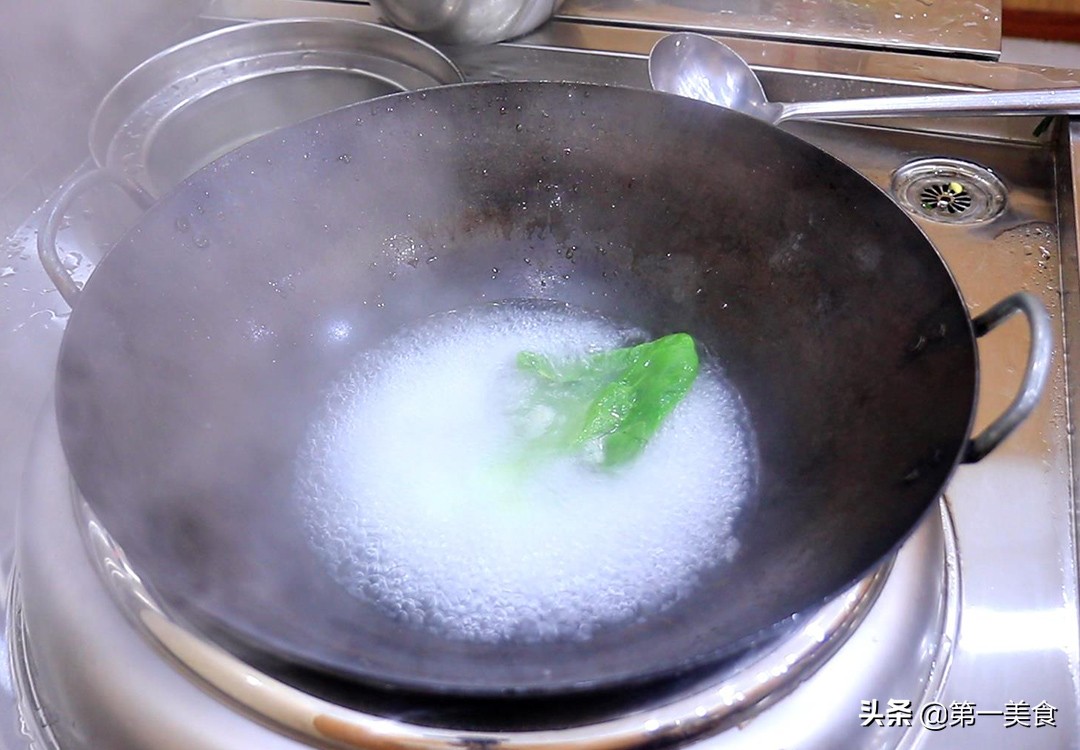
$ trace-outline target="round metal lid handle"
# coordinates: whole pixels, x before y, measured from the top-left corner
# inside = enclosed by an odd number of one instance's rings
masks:
[[[1038,402],[1048,379],[1053,349],[1053,333],[1050,317],[1043,303],[1033,294],[1026,292],[1017,292],[999,302],[972,321],[976,337],[981,337],[1018,312],[1023,313],[1028,322],[1031,338],[1027,364],[1019,392],[1005,411],[977,436],[968,442],[963,458],[963,463],[973,463],[979,461],[992,451],[1028,417]]]
[[[68,305],[74,307],[82,288],[72,277],[61,261],[56,242],[58,232],[65,215],[74,201],[86,191],[100,184],[112,184],[124,190],[136,204],[145,209],[152,205],[153,199],[148,193],[121,177],[103,169],[94,169],[77,176],[66,184],[53,196],[48,207],[45,220],[37,238],[37,246],[39,258],[47,274]]]

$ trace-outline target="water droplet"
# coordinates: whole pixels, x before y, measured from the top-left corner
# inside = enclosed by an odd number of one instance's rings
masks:
[[[201,236],[197,236],[193,239],[193,243],[197,248],[204,249],[209,246],[210,242],[208,238]]]
[[[351,162],[351,156],[348,154],[342,154],[338,157],[341,162],[342,162],[347,164]]]
[[[10,266],[0,268],[0,278],[7,278],[15,274],[15,269]]]
[[[190,228],[190,224],[189,220],[185,217],[181,216],[175,220],[174,225],[177,231],[182,232],[187,232]]]

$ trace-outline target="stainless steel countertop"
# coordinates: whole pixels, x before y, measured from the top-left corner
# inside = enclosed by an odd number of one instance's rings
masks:
[[[962,620],[941,701],[970,701],[999,711],[1008,700],[1047,701],[1058,707],[1058,730],[1003,729],[991,716],[969,728],[940,732],[911,732],[899,741],[906,748],[1080,747],[1080,623],[1077,615],[1076,472],[1072,428],[1080,408],[1070,396],[1080,384],[1080,367],[1068,346],[1080,338],[1080,277],[1077,242],[1080,227],[1080,124],[1035,137],[1031,118],[907,122],[887,128],[800,123],[791,130],[842,159],[884,188],[896,167],[918,156],[949,156],[972,160],[993,169],[1010,187],[1010,209],[1002,218],[976,229],[921,222],[956,275],[973,314],[1020,287],[1036,292],[1054,313],[1059,339],[1050,390],[1032,421],[983,464],[963,468],[949,487],[949,504],[956,522],[962,573]],[[985,62],[803,44],[735,39],[737,48],[762,70],[770,96],[797,98],[907,92],[940,88],[1010,88],[1076,85],[1076,73]],[[34,419],[48,392],[67,309],[44,277],[32,249],[38,218],[31,217],[0,249],[0,408],[5,426],[0,442],[0,516],[8,517],[17,497]],[[524,39],[500,47],[451,51],[468,74],[507,78],[537,75],[645,86],[645,54],[662,32],[559,20]],[[980,425],[1012,397],[1025,351],[1025,328],[1014,320],[979,343],[982,381]],[[328,14],[370,19],[372,11],[366,5],[285,0],[213,0],[204,19],[209,26],[249,17]],[[110,206],[93,206],[91,217],[77,211],[60,241],[85,253],[80,269],[85,273],[127,215],[98,223]],[[760,739],[756,747],[776,746],[764,723],[752,721],[735,732]],[[840,699],[826,684],[804,701],[824,711]],[[11,526],[0,522],[0,550],[9,555]],[[735,735],[723,732],[709,744],[728,747]],[[0,715],[0,742],[13,721]],[[596,51],[585,56],[567,51],[582,45]],[[855,721],[859,706],[841,707]]]

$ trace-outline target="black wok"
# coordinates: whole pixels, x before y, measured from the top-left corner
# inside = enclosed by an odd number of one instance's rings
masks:
[[[946,267],[926,237],[883,193],[832,157],[766,124],[704,104],[650,92],[580,85],[528,83],[457,86],[357,104],[252,142],[202,170],[151,209],[101,263],[75,303],[59,359],[57,403],[63,446],[81,493],[168,611],[270,671],[318,670],[375,685],[478,696],[593,689],[669,676],[719,659],[768,636],[778,624],[834,595],[898,546],[937,497],[958,461],[982,457],[1031,410],[1045,379],[1050,351],[1048,318],[1035,298],[1017,294],[973,323]],[[295,456],[326,389],[358,353],[418,317],[483,301],[539,296],[580,305],[660,334],[688,330],[723,366],[748,408],[759,458],[754,492],[737,522],[740,552],[731,563],[707,567],[694,594],[637,622],[602,628],[586,641],[467,643],[389,620],[376,606],[344,593],[309,547],[291,490]],[[978,440],[969,440],[977,392],[976,337],[1018,309],[1032,324],[1033,346],[1026,382],[1012,409]],[[421,248],[415,257],[402,257],[391,238],[410,238]],[[344,321],[352,334],[343,340],[327,332]]]

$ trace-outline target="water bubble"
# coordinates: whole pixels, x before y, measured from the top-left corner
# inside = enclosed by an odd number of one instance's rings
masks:
[[[717,378],[703,377],[648,449],[654,453],[614,478],[569,461],[542,468],[534,481],[503,476],[491,468],[515,440],[502,403],[493,403],[492,393],[506,393],[505,367],[522,350],[541,351],[556,357],[624,344],[624,329],[585,313],[520,307],[515,304],[472,309],[428,321],[365,355],[333,391],[301,457],[298,489],[311,542],[328,570],[352,594],[377,604],[389,617],[412,618],[421,626],[471,641],[496,641],[512,634],[540,640],[553,637],[587,637],[601,624],[634,620],[688,594],[702,566],[731,558],[738,544],[730,534],[749,469],[744,438],[732,414],[738,403]],[[657,506],[656,495],[679,499]],[[419,455],[426,470],[414,470]]]
[[[383,249],[385,254],[398,264],[404,264],[414,268],[418,266],[420,261],[419,254],[420,247],[414,238],[408,235],[400,234],[393,234],[385,240]]]

